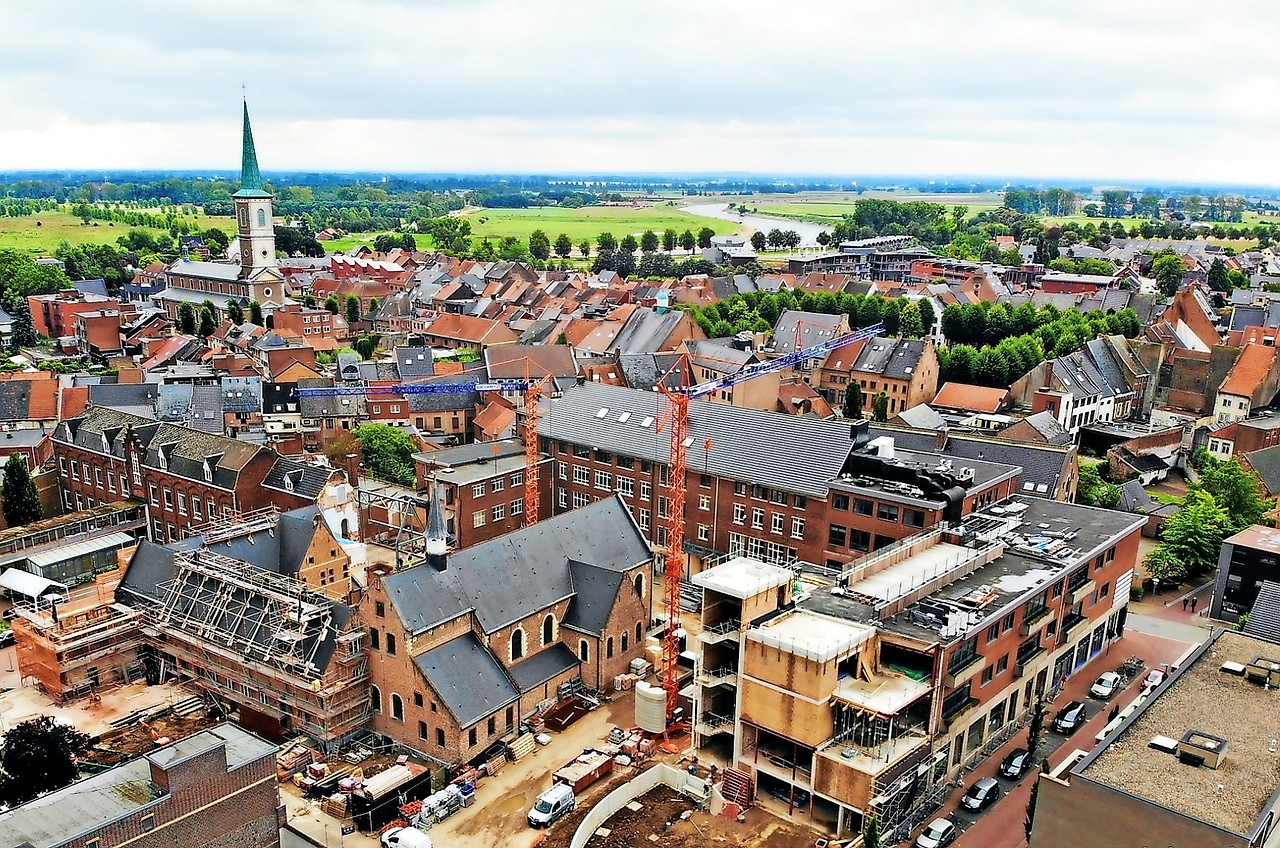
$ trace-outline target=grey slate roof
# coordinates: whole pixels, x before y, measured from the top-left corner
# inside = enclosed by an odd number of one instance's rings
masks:
[[[424,347],[396,347],[395,352],[395,361],[400,379],[407,382],[434,376],[434,363],[432,349]]]
[[[679,310],[662,313],[646,308],[640,308],[633,312],[609,346],[608,351],[625,354],[632,353],[653,352],[661,349],[668,338],[686,314]]]
[[[89,386],[89,404],[113,408],[127,408],[131,411],[144,407],[154,411],[157,398],[160,392],[160,387],[153,383],[123,384],[102,383]]]
[[[785,353],[814,346],[819,343],[834,338],[839,327],[842,315],[815,313],[786,309],[780,316],[774,327],[772,339],[778,353]]]
[[[861,372],[879,374],[891,379],[907,380],[918,366],[925,347],[925,342],[918,340],[876,336],[864,344],[851,370]],[[812,342],[806,342],[806,347],[826,339],[822,337]]]
[[[1046,410],[1027,417],[1024,421],[1042,435],[1048,444],[1063,446],[1072,444],[1074,440],[1073,436]]]
[[[1272,581],[1263,581],[1261,588],[1242,630],[1246,634],[1272,642],[1280,643],[1280,583]]]
[[[180,259],[167,268],[169,274],[188,276],[225,281],[233,281],[239,278],[241,267],[238,263],[221,263],[184,260]]]
[[[575,594],[566,613],[563,623],[567,626],[595,635],[602,634],[618,594],[622,579],[622,573],[585,563],[570,560],[570,571]]]
[[[518,699],[520,693],[494,656],[470,631],[416,657],[415,664],[464,729]]]
[[[617,359],[618,366],[628,387],[635,389],[650,391],[657,385],[662,375],[667,374],[680,357],[679,353],[639,353],[619,355]],[[665,384],[672,389],[682,385],[680,373],[678,369],[667,377]]]
[[[262,484],[264,488],[274,489],[303,497],[314,499],[319,496],[323,487],[333,472],[332,468],[304,462],[283,456],[278,459],[264,478]]]
[[[568,647],[561,643],[556,643],[551,646],[509,668],[510,674],[522,693],[531,691],[540,685],[562,673],[579,665],[579,660]]]
[[[896,419],[909,426],[925,429],[944,429],[947,425],[947,421],[929,405],[924,403],[898,413]]]
[[[441,572],[422,564],[384,577],[384,586],[407,631],[413,634],[473,611],[486,634],[575,595],[570,560],[590,563],[602,568],[621,571],[651,560],[651,553],[625,505],[616,495],[514,532],[450,554],[447,570]]]
[[[1245,459],[1257,474],[1265,490],[1272,495],[1280,494],[1280,445],[1278,445],[1245,453]]]
[[[809,496],[824,497],[830,481],[837,478],[853,444],[848,424],[698,401],[691,401],[689,414],[690,460],[714,475],[740,480],[768,482],[772,486]],[[587,384],[568,388],[542,416],[539,432],[543,437],[594,446],[627,456],[658,462],[669,463],[668,433],[654,430],[667,405],[657,393],[597,384]],[[704,451],[705,440],[711,439],[710,451]],[[628,413],[626,422],[618,419]]]

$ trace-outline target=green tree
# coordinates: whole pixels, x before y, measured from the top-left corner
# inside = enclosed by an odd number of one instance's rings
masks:
[[[1227,272],[1228,282],[1232,289],[1241,289],[1249,287],[1249,277],[1242,271],[1237,269],[1233,269]]]
[[[709,227],[702,227],[699,231],[697,239],[698,246],[702,248],[707,248],[711,246],[711,240],[715,234],[714,230]]]
[[[1232,520],[1232,530],[1238,531],[1255,524],[1261,524],[1272,503],[1265,498],[1257,475],[1244,469],[1236,458],[1205,465],[1199,480],[1191,487],[1207,492]]]
[[[566,233],[562,233],[558,235],[554,245],[554,250],[556,254],[563,259],[567,259],[571,254],[573,247],[572,241]]]
[[[1151,273],[1163,294],[1170,297],[1176,294],[1184,277],[1185,268],[1180,258],[1172,250],[1161,252],[1154,261],[1151,268]]]
[[[1121,494],[1118,486],[1103,480],[1100,470],[1105,463],[1081,463],[1076,495],[1076,502],[1087,505],[1110,509],[1115,509],[1119,507],[1121,500]]]
[[[11,805],[21,804],[41,794],[71,784],[77,777],[76,758],[88,749],[91,737],[50,716],[40,716],[12,726],[4,737],[3,748],[0,752],[0,800]]]
[[[1044,698],[1038,698],[1034,705],[1028,722],[1027,755],[1027,763],[1034,763],[1039,746],[1042,742],[1044,726],[1047,712],[1047,705]]]
[[[530,234],[528,249],[533,258],[540,261],[544,261],[549,258],[551,251],[551,245],[550,240],[546,233],[540,229],[536,229]]]
[[[864,395],[859,383],[852,380],[845,393],[842,408],[842,413],[845,418],[852,419],[860,419],[863,415]]]
[[[1038,790],[1040,783],[1040,777],[1047,773],[1048,769],[1048,764],[1047,760],[1041,764],[1040,772],[1036,779],[1032,784],[1027,807],[1024,819],[1024,836],[1028,843],[1030,842],[1034,821],[1038,796]]]
[[[659,244],[659,237],[653,230],[647,230],[642,233],[640,241],[640,251],[648,253],[657,251]]]
[[[229,321],[236,325],[242,324],[244,320],[244,312],[242,307],[238,300],[233,298],[229,302],[226,310],[226,314]]]
[[[680,247],[686,251],[692,251],[697,244],[697,241],[691,230],[687,229],[680,234],[679,241]]]
[[[888,420],[888,398],[886,393],[882,391],[875,395],[872,402],[873,415],[873,419],[878,422],[884,422]]]
[[[583,240],[578,245],[579,252],[582,258],[586,258],[589,256],[591,249],[591,243],[587,240]]]
[[[356,340],[353,346],[356,353],[360,356],[362,360],[368,360],[372,358],[381,337],[375,334],[362,337]]]
[[[214,315],[214,312],[206,307],[201,307],[199,315],[198,335],[203,338],[207,339],[214,334],[217,328],[217,322]]]
[[[1198,488],[1192,488],[1184,499],[1182,508],[1165,522],[1160,548],[1166,549],[1171,557],[1185,567],[1187,573],[1194,576],[1209,572],[1216,566],[1222,540],[1232,532],[1235,526],[1230,516],[1217,504],[1212,495]]]
[[[753,248],[757,253],[761,253],[765,251],[767,244],[767,240],[766,236],[763,232],[757,231],[749,238]]]
[[[249,302],[249,322],[257,326],[265,326],[262,309],[260,303],[254,299]],[[336,315],[336,309],[332,310]]]
[[[178,320],[179,332],[185,335],[195,335],[197,327],[197,321],[195,308],[190,302],[182,302],[178,308]]]
[[[864,820],[862,835],[862,842],[863,848],[881,848],[881,840],[878,816],[874,812]]]
[[[937,323],[937,315],[931,299],[921,299],[916,302],[920,316],[923,329],[922,335],[931,335]]]
[[[400,429],[389,425],[375,423],[360,425],[352,433],[360,445],[363,466],[376,476],[405,485],[413,485],[415,481],[413,458],[416,446],[413,440]]]
[[[615,236],[610,232],[601,232],[597,237],[596,242],[597,250],[602,252],[605,251],[615,251],[618,247],[618,242]]]
[[[334,315],[338,314],[340,310],[340,303],[336,294],[330,294],[324,302],[324,308]]]
[[[1187,577],[1187,570],[1186,563],[1179,559],[1177,555],[1166,546],[1159,545],[1149,552],[1144,562],[1144,566],[1149,576],[1166,585],[1175,585],[1180,583]]]
[[[617,250],[627,254],[634,254],[639,246],[637,239],[632,234],[627,234],[619,241]]]
[[[345,315],[348,325],[352,326],[361,320],[361,307],[359,298],[355,295],[348,295],[345,301]]]
[[[663,232],[662,239],[663,249],[669,253],[674,251],[677,245],[678,237],[676,232],[672,229],[668,229]]]
[[[28,471],[25,460],[21,454],[15,453],[10,455],[5,464],[2,489],[0,496],[3,500],[3,516],[9,528],[28,524],[41,518],[42,513],[37,491]]]
[[[903,337],[915,339],[923,337],[925,333],[923,321],[917,301],[908,301],[902,306],[899,317],[899,332]]]
[[[24,300],[14,310],[12,314],[13,322],[13,328],[10,341],[10,347],[12,351],[17,351],[24,347],[38,344],[38,335],[35,331],[30,310],[28,303]]]

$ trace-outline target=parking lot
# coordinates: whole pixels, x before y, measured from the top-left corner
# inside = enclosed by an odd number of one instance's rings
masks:
[[[1056,767],[1072,750],[1092,750],[1097,733],[1108,723],[1108,716],[1113,705],[1123,707],[1137,696],[1145,671],[1134,678],[1124,690],[1105,702],[1089,697],[1088,690],[1103,672],[1113,671],[1129,656],[1136,655],[1144,660],[1148,669],[1176,661],[1190,646],[1186,642],[1130,630],[1120,640],[1068,679],[1046,713],[1045,727],[1037,753],[1037,759],[1048,759],[1051,768]],[[1027,731],[1024,727],[963,778],[960,785],[950,793],[940,810],[928,819],[948,818],[957,826],[958,836],[952,844],[961,848],[1018,848],[1026,845],[1024,822],[1032,784],[1039,769],[1039,761],[1015,781],[996,774],[1000,763],[1013,749],[1026,747]],[[983,778],[995,778],[1000,788],[1000,798],[979,813],[964,809],[959,800],[972,785]],[[1053,731],[1052,724],[1059,711],[1071,701],[1083,701],[1087,718],[1077,730],[1066,735]],[[911,833],[911,842],[924,830],[922,826]]]

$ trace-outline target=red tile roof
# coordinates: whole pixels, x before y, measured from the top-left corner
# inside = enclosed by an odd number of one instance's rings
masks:
[[[934,398],[933,405],[942,408],[991,413],[998,412],[1007,404],[1009,397],[1009,390],[1001,388],[996,388],[953,382],[946,382]]]
[[[1255,391],[1263,382],[1274,363],[1277,348],[1254,344],[1248,344],[1243,350],[1218,391],[1221,393],[1252,398]]]

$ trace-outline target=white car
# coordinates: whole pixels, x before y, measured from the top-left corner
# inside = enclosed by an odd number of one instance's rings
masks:
[[[1118,674],[1114,672],[1104,672],[1090,688],[1090,696],[1102,700],[1108,700],[1115,695],[1122,685],[1122,680]]]
[[[1159,686],[1166,677],[1166,672],[1161,669],[1151,669],[1144,679],[1142,685],[1143,692],[1148,692]]]
[[[383,848],[432,848],[432,842],[427,834],[415,828],[400,827],[389,830],[383,834],[380,841]]]
[[[953,842],[957,834],[956,825],[944,818],[939,818],[930,823],[917,838],[915,842],[916,848],[944,848]]]

